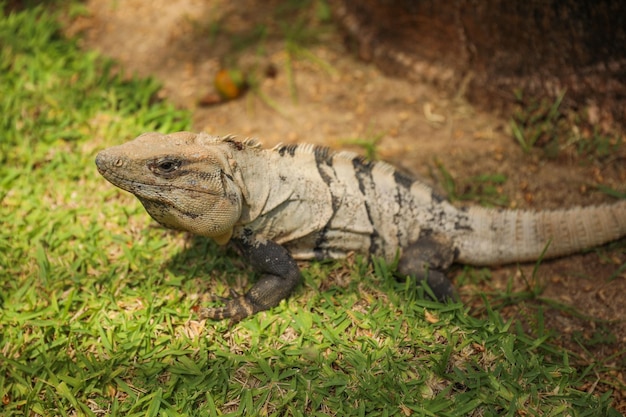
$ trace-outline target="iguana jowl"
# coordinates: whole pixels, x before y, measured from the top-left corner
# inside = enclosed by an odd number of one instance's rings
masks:
[[[236,320],[274,306],[287,297],[300,280],[300,271],[294,259],[341,258],[352,252],[394,260],[400,253],[398,273],[427,280],[437,297],[443,299],[454,297],[454,288],[443,273],[454,262],[475,265],[492,265],[537,260],[547,246],[545,258],[559,257],[626,236],[626,199],[613,204],[548,211],[496,210],[477,207],[456,208],[438,196],[427,186],[400,173],[384,162],[371,162],[349,152],[332,153],[328,149],[311,145],[284,145],[264,150],[253,140],[238,141],[233,137],[216,137],[201,133],[179,132],[174,134],[147,133],[125,144],[107,149],[97,154],[96,163],[101,174],[113,184],[134,194],[154,219],[164,226],[213,238],[220,244],[233,243],[261,276],[246,294],[226,301],[223,307],[203,310],[203,315],[214,319],[231,318]]]

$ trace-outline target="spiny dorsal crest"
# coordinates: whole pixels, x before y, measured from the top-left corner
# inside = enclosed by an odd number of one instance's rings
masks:
[[[317,160],[330,164],[335,160],[342,160],[353,164],[355,162],[375,172],[392,176],[398,172],[395,167],[383,161],[373,161],[354,152],[348,151],[343,151],[335,152],[328,147],[312,144],[279,144],[270,150],[281,155],[288,154],[292,156],[299,154],[314,154]]]
[[[204,145],[210,145],[224,143],[228,143],[234,146],[239,150],[243,148],[258,148],[261,146],[256,138],[246,138],[242,141],[237,140],[236,135],[228,134],[224,136],[218,136],[210,135],[206,133],[201,133],[196,136],[196,141]]]

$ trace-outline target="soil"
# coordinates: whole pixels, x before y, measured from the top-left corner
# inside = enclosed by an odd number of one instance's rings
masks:
[[[358,60],[347,48],[343,38],[324,17],[324,9],[289,11],[284,6],[293,2],[242,0],[235,1],[215,0],[90,0],[85,3],[89,13],[67,22],[67,34],[79,34],[84,49],[96,50],[119,61],[127,73],[155,77],[163,84],[160,96],[193,111],[193,129],[219,135],[232,133],[242,137],[258,137],[267,147],[281,143],[309,142],[363,153],[363,148],[351,144],[356,139],[377,139],[376,156],[422,178],[440,192],[444,191],[440,164],[454,177],[461,192],[471,176],[501,174],[508,179],[496,191],[508,197],[508,207],[539,209],[593,204],[612,200],[594,189],[599,184],[623,191],[626,182],[625,145],[611,158],[601,160],[582,157],[575,152],[575,144],[565,146],[556,158],[546,158],[540,149],[525,153],[509,132],[509,120],[476,110],[460,97],[449,97],[430,85],[386,77],[376,68]],[[617,270],[626,260],[623,241],[607,248],[543,263],[533,276],[533,265],[490,268],[488,280],[465,279],[460,293],[476,314],[482,314],[480,292],[501,293],[511,281],[515,291],[542,289],[537,297],[516,301],[501,310],[504,315],[518,319],[532,332],[538,328],[536,310],[543,307],[545,327],[556,333],[555,343],[575,352],[576,361],[581,366],[601,360],[606,371],[581,389],[598,392],[614,388],[615,407],[626,413],[626,272]],[[241,69],[250,76],[252,87],[242,98],[208,106],[215,94],[213,83],[216,73],[224,67]],[[286,27],[297,27],[304,21],[314,41],[305,43],[306,32],[289,31]],[[305,53],[294,54],[294,44]]]

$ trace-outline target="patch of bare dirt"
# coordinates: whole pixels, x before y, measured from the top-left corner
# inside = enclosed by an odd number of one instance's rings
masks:
[[[311,19],[319,28],[315,43],[305,46],[317,59],[295,58],[287,53],[284,24],[297,24],[297,20],[276,21],[277,10],[285,5],[281,1],[167,0],[88,0],[89,15],[74,20],[68,27],[68,33],[81,33],[84,48],[96,50],[119,61],[128,72],[155,77],[163,84],[162,95],[182,107],[193,110],[195,130],[220,135],[229,134],[258,137],[268,147],[277,143],[308,142],[346,149],[348,139],[383,136],[377,146],[378,156],[419,176],[441,191],[437,160],[458,180],[480,174],[505,174],[508,180],[501,187],[501,193],[510,196],[510,207],[540,209],[593,204],[610,200],[605,194],[591,191],[590,184],[602,184],[621,190],[626,180],[626,167],[618,162],[599,163],[582,160],[567,152],[553,161],[536,154],[525,155],[507,131],[507,121],[474,109],[461,98],[446,96],[431,86],[387,77],[374,67],[360,62],[346,50],[342,37],[327,24]],[[608,372],[601,377],[614,384],[616,405],[625,411],[624,370],[626,363],[626,275],[624,271],[613,276],[618,266],[626,263],[626,255],[623,249],[596,251],[544,263],[532,278],[532,266],[492,268],[490,280],[461,288],[464,299],[479,308],[476,290],[504,289],[512,276],[515,289],[525,289],[526,280],[537,280],[545,288],[540,296],[570,307],[583,316],[544,302],[546,327],[561,335],[556,341],[578,353],[582,363],[605,359]],[[258,89],[268,100],[251,91],[242,98],[211,107],[198,106],[198,102],[213,90],[213,77],[223,65],[235,66],[253,75]],[[526,322],[532,331],[533,310],[540,301],[518,303],[502,311]],[[294,91],[286,67],[287,60],[293,61]],[[263,43],[250,40],[250,32],[264,37]],[[265,68],[276,69],[275,77],[266,76]],[[247,39],[249,45],[238,49],[237,43]]]

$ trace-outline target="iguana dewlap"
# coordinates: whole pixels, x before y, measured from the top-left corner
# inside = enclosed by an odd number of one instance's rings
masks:
[[[352,252],[393,260],[399,255],[398,273],[426,280],[439,299],[454,298],[454,289],[443,273],[453,262],[477,265],[490,265],[537,260],[545,249],[544,258],[550,258],[569,254],[626,236],[626,200],[607,205],[549,211],[494,210],[477,207],[455,208],[421,182],[405,176],[384,162],[371,162],[349,152],[332,153],[328,149],[311,145],[287,145],[264,150],[253,140],[239,141],[232,137],[217,137],[202,133],[179,132],[171,134],[147,133],[125,144],[104,150],[96,158],[97,169],[111,183],[136,195],[151,216],[162,225],[215,239],[220,244],[233,243],[262,276],[245,295],[228,300],[224,307],[204,310],[204,316],[217,319],[230,317],[236,320],[274,306],[289,295],[301,278],[295,259],[341,258]]]

